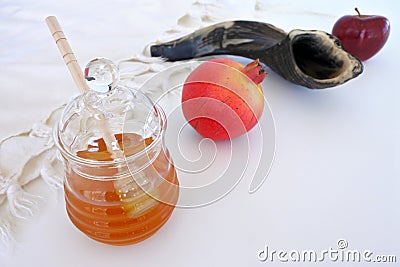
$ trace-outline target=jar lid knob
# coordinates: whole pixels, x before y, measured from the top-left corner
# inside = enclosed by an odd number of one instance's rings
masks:
[[[89,62],[86,66],[84,71],[86,82],[91,90],[100,93],[106,93],[112,91],[116,87],[119,80],[119,70],[115,63],[108,59],[104,58],[95,58]]]

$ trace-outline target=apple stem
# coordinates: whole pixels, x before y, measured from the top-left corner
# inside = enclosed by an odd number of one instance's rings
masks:
[[[359,17],[361,17],[361,13],[359,11],[357,7],[356,6],[355,10],[358,14]]]

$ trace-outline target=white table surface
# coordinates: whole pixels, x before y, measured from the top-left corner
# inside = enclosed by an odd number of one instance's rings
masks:
[[[391,34],[384,50],[364,64],[364,72],[360,77],[333,89],[313,91],[290,84],[271,71],[263,85],[265,93],[275,119],[276,133],[276,158],[267,180],[255,194],[248,194],[248,187],[252,177],[246,175],[235,189],[222,199],[206,207],[189,209],[177,208],[166,225],[152,237],[138,244],[124,247],[114,247],[92,241],[75,229],[68,219],[64,208],[63,191],[51,192],[40,180],[30,186],[32,191],[43,194],[44,198],[34,217],[18,226],[17,244],[10,255],[0,258],[0,266],[77,266],[240,266],[279,265],[278,262],[259,262],[256,254],[266,246],[276,250],[321,250],[338,247],[336,243],[341,238],[347,241],[350,249],[372,251],[377,255],[397,255],[397,262],[384,266],[396,266],[400,260],[400,218],[399,119],[400,115],[398,82],[400,55],[399,49],[400,5],[396,0],[368,1],[314,1],[265,0],[256,2],[266,10],[259,19],[289,31],[294,28],[330,31],[336,19],[345,14],[352,14],[356,5],[363,13],[384,15],[391,20]],[[176,24],[177,19],[194,8],[190,1],[177,0],[169,1],[77,1],[35,1],[0,1],[0,138],[29,128],[71,97],[75,92],[75,88],[44,23],[46,15],[57,15],[81,65],[98,56],[104,56],[116,60],[132,56]],[[228,19],[237,18],[252,19],[255,1],[214,1],[227,4],[223,14]],[[294,266],[309,266],[311,263],[293,263]],[[337,266],[354,266],[346,263],[336,262]],[[333,264],[327,260],[319,265]],[[367,266],[382,266],[370,262]],[[181,146],[190,146],[188,141]]]

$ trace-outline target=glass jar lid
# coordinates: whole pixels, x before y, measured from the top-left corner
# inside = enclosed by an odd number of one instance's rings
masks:
[[[130,142],[130,147],[135,142],[150,145],[162,137],[166,127],[165,116],[162,110],[156,105],[145,95],[142,92],[125,87],[119,84],[119,71],[116,65],[110,60],[103,58],[96,58],[88,63],[85,69],[85,77],[90,90],[76,97],[66,105],[55,131],[56,142],[62,152],[70,157],[76,157],[80,151],[94,152],[98,152],[102,145],[102,140],[106,141],[105,135],[110,134],[120,141],[123,136],[130,135],[126,140]],[[121,143],[107,144],[118,150]],[[105,158],[97,159],[88,157],[86,160],[102,161]],[[130,151],[130,156],[140,152],[140,148],[136,151]]]

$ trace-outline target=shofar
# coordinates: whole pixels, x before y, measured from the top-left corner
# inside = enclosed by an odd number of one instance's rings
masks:
[[[169,61],[175,61],[224,54],[240,56],[254,59],[258,59],[284,78],[296,84],[314,89],[333,87],[344,83],[362,73],[363,67],[361,61],[343,49],[339,40],[331,34],[317,30],[293,30],[288,33],[270,24],[252,21],[227,21],[203,28],[181,38],[165,43],[151,46],[150,50],[152,57],[162,57]]]

